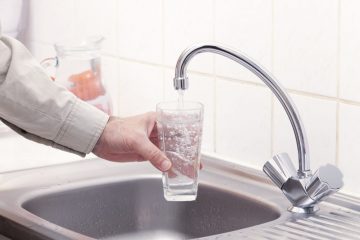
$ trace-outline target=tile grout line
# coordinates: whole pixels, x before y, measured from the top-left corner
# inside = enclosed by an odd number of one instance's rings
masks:
[[[337,81],[337,89],[336,87],[337,93],[337,97],[338,101],[336,103],[336,134],[335,132],[336,140],[336,146],[335,165],[338,166],[339,164],[339,128],[340,122],[339,124],[340,116],[339,118],[340,110],[340,74],[341,68],[340,64],[341,36],[341,1],[339,0],[338,1],[337,7],[338,5],[337,14],[338,18],[337,25],[337,67],[336,71],[337,77],[336,75]]]
[[[73,12],[74,16],[73,15],[73,20],[75,24],[75,27],[78,27],[79,22],[80,24],[79,20],[78,11],[79,13],[80,6],[78,5],[82,4],[78,1],[73,0],[72,3],[73,8]],[[74,31],[73,33],[74,35],[75,30],[74,28],[73,30],[74,25],[71,25],[71,31]]]
[[[288,93],[292,93],[300,96],[304,96],[321,100],[336,101],[334,102],[339,101],[339,103],[360,107],[360,102],[341,98],[337,98],[336,96],[328,96],[320,94],[303,91],[294,89],[287,88],[285,89]],[[239,83],[239,84],[250,85],[252,86],[266,88],[265,84],[242,79],[238,79],[225,76],[202,72],[199,71],[189,70],[189,73],[198,74],[196,75],[211,77],[217,77],[227,81]],[[173,66],[161,65],[161,64],[145,62],[127,58],[121,57],[117,57],[110,54],[106,54],[103,56],[105,56],[116,59],[135,63],[142,64],[154,67],[158,67],[173,70],[174,68]]]
[[[345,99],[332,96],[328,96],[320,94],[303,91],[294,89],[287,88],[285,89],[288,93],[292,93],[300,96],[304,96],[321,100],[336,101],[334,102],[339,101],[339,103],[356,106],[360,107],[360,102],[352,100]],[[189,73],[197,74],[203,76],[214,77],[214,76],[222,79],[223,80],[229,81],[236,82],[240,84],[249,85],[253,86],[266,88],[265,84],[242,79],[238,79],[220,75],[202,72],[199,71],[189,70]],[[137,60],[128,58],[115,56],[111,54],[104,54],[104,56],[110,57],[129,62],[147,65],[150,66],[163,68],[172,70],[175,68],[172,66],[164,65]]]
[[[270,139],[270,154],[269,158],[271,158],[274,154],[274,143],[275,135],[274,137],[275,131],[275,104],[274,100],[275,97],[273,93],[271,95],[271,111]],[[271,50],[271,71],[274,72],[274,62],[275,56],[274,58],[275,48],[275,37],[274,28],[275,24],[274,5],[275,4],[274,0],[272,0],[272,5],[271,10],[272,18],[271,16],[272,21],[271,40],[271,45],[272,43]]]
[[[164,102],[166,98],[166,87],[165,89],[166,83],[165,75],[166,68],[164,67],[165,59],[165,0],[162,0],[161,3],[161,9],[162,7],[161,14],[161,19],[162,17],[161,26],[161,37],[162,45],[161,52],[162,50],[161,56],[162,74],[163,82],[162,80],[163,90],[162,92],[163,96],[162,98]]]
[[[116,71],[116,76],[119,80],[117,82],[117,94],[116,98],[117,102],[117,115],[120,115],[121,109],[120,110],[121,94],[121,90],[120,69],[120,62],[117,58],[116,61],[116,66],[117,64]],[[115,39],[116,41],[115,48],[117,53],[118,53],[120,48],[119,43],[119,19],[118,14],[116,14],[119,9],[120,5],[118,1],[115,1],[115,19],[116,23],[115,24],[116,30],[116,35]]]

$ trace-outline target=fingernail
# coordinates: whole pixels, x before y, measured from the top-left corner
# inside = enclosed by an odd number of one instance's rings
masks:
[[[162,171],[166,171],[170,169],[171,165],[171,162],[168,160],[164,160],[161,164],[160,168],[161,168]]]

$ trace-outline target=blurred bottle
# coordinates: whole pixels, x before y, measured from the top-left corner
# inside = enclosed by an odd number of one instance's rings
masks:
[[[112,108],[111,99],[106,89],[102,79],[101,70],[101,44],[103,40],[103,37],[91,37],[80,43],[75,43],[55,44],[55,48],[57,56],[45,59],[41,62],[43,67],[47,69],[51,67],[55,67],[55,76],[51,76],[57,83],[65,87],[74,94],[81,99],[109,114],[112,114]]]

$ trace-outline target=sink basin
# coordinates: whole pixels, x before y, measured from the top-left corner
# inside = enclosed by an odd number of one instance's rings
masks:
[[[228,232],[264,223],[278,218],[281,214],[276,209],[260,201],[235,192],[225,191],[210,185],[200,184],[198,199],[192,202],[167,202],[163,196],[161,179],[156,178],[141,179],[98,185],[40,196],[25,202],[22,206],[30,212],[42,218],[60,226],[94,238],[118,239],[122,237],[126,239],[140,239],[142,235],[149,239],[183,239],[196,238]]]
[[[197,200],[192,202],[168,202],[164,200],[160,173],[148,163],[113,163],[95,159],[53,166],[6,173],[2,174],[0,189],[0,240],[4,236],[12,240],[85,240],[104,239],[108,240],[121,239],[167,239],[171,240],[188,239],[224,240],[245,239],[359,239],[360,199],[339,193],[332,196],[320,204],[320,211],[313,215],[293,214],[287,211],[289,203],[278,188],[272,184],[262,172],[243,166],[225,161],[215,156],[203,155],[202,160],[205,167],[200,174],[200,182]]]

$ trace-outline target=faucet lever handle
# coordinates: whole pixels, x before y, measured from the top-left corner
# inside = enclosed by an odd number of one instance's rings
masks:
[[[343,176],[339,169],[333,165],[327,163],[327,165],[320,167],[314,174],[311,178],[306,187],[306,191],[308,192],[309,197],[316,201],[320,200],[329,195],[336,192],[344,185],[342,180]]]
[[[295,168],[288,154],[286,153],[282,153],[276,155],[271,159],[264,164],[263,169],[263,170],[274,183],[281,189],[283,185],[289,178],[293,177],[297,177],[297,173]]]

